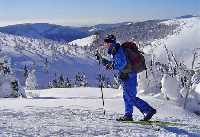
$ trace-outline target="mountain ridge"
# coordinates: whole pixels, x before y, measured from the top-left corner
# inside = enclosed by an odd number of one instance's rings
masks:
[[[84,38],[96,33],[100,33],[104,36],[109,33],[118,33],[127,31],[128,33],[132,33],[129,31],[135,31],[133,30],[140,31],[138,27],[142,28],[146,27],[150,27],[147,29],[150,29],[156,25],[160,22],[169,20],[171,19],[163,19],[159,20],[158,19],[154,20],[150,20],[134,22],[129,21],[127,22],[123,22],[107,24],[99,24],[91,26],[85,27],[81,27],[65,26],[53,24],[45,23],[27,23],[23,24],[9,25],[4,27],[0,27],[0,32],[10,34],[27,37],[39,39],[46,39],[67,43],[72,41],[78,39]],[[196,17],[198,16],[190,15],[185,15],[179,17],[173,18],[175,19],[188,18]],[[142,36],[136,36],[132,34],[129,36],[134,37],[139,37],[140,40]],[[120,38],[122,36],[118,36],[121,42],[122,41],[124,40]],[[148,26],[145,24],[150,24],[151,22],[152,26]],[[169,28],[171,29],[175,29],[175,25],[174,28]]]

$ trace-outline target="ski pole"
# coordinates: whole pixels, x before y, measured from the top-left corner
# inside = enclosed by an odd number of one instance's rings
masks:
[[[103,114],[105,115],[106,112],[105,107],[104,97],[103,92],[103,83],[101,81],[101,89],[102,97],[103,109]]]
[[[102,76],[100,73],[100,83],[101,81],[100,86],[101,91],[102,97],[101,95],[103,107],[103,112],[104,116],[106,112],[105,108],[105,104],[103,90],[103,83]],[[97,57],[99,61],[99,72],[101,72],[101,66],[102,58],[98,50],[97,51]]]

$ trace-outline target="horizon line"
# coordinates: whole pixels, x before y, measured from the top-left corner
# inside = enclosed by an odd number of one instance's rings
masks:
[[[196,17],[200,17],[200,15],[199,15],[188,14],[184,15],[176,17],[155,19],[157,18],[153,19],[143,19],[135,21],[129,20],[127,18],[127,20],[116,22],[118,21],[113,21],[94,23],[84,23],[78,22],[74,23],[70,22],[72,23],[61,22],[57,21],[59,22],[46,21],[48,20],[44,21],[38,21],[34,20],[26,21],[17,21],[14,23],[9,23],[11,22],[7,23],[9,22],[0,23],[0,27],[5,27],[18,25],[33,24],[44,24],[57,25],[65,27],[91,27],[97,25],[107,25],[114,24],[127,23],[125,22],[130,23],[143,22],[153,20],[167,20],[174,19],[186,16]]]

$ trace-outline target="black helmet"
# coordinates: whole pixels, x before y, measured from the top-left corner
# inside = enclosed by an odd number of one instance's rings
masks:
[[[105,43],[111,43],[116,42],[116,37],[112,34],[108,34],[104,40]]]

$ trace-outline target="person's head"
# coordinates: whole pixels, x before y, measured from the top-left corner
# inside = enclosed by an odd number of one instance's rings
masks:
[[[107,49],[108,47],[108,54],[115,54],[118,48],[118,45],[116,43],[116,38],[113,34],[109,34],[109,36],[108,34],[104,40],[104,45]]]
[[[116,43],[116,37],[112,34],[108,34],[104,40],[104,44],[110,45],[108,44]]]

